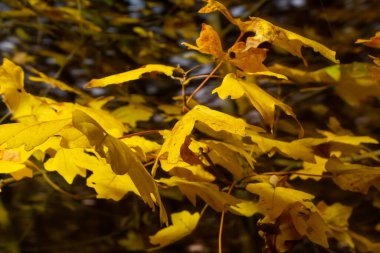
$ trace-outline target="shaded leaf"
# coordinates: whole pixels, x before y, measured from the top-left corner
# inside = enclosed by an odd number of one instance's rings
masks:
[[[350,164],[341,162],[337,157],[331,157],[326,164],[326,170],[333,175],[332,179],[341,189],[350,191],[359,192],[366,194],[371,186],[373,186],[380,189],[380,167],[373,167],[357,164]]]
[[[181,191],[190,201],[195,207],[196,203],[196,197],[198,196],[201,198],[215,210],[221,212],[226,206],[238,204],[242,201],[224,192],[219,191],[218,186],[214,184],[206,182],[195,182],[189,181],[175,176],[168,179],[164,178],[160,178],[159,182],[163,183],[169,186],[178,186]]]

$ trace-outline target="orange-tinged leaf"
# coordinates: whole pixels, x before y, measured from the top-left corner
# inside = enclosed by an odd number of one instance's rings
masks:
[[[219,36],[212,26],[203,23],[202,25],[202,29],[199,37],[196,41],[196,47],[191,45],[187,43],[182,43],[183,45],[188,46],[189,49],[193,49],[199,51],[199,52],[212,55],[217,58],[221,58],[224,54],[221,42]]]
[[[173,76],[173,72],[177,69],[176,68],[169,66],[158,64],[149,64],[140,68],[132,70],[118,74],[113,75],[99,79],[93,79],[88,83],[86,85],[87,88],[100,87],[105,87],[112,84],[122,84],[122,83],[131,81],[139,79],[142,75],[146,73],[155,72],[162,73],[168,76]]]
[[[201,13],[210,13],[216,11],[220,11],[231,23],[236,24],[236,19],[232,17],[231,13],[228,10],[224,5],[217,1],[213,0],[205,0],[207,1],[207,5],[201,8],[198,12]]]
[[[332,179],[341,189],[350,191],[359,192],[366,194],[371,186],[373,186],[380,189],[380,167],[373,167],[357,164],[350,164],[341,162],[338,158],[332,156],[326,164],[326,170],[333,175]]]
[[[200,218],[200,213],[196,212],[192,214],[186,210],[176,213],[172,213],[171,216],[172,225],[169,226],[160,230],[155,234],[149,237],[150,243],[156,245],[160,245],[154,249],[162,248],[175,242],[179,240],[192,233],[196,227]]]
[[[185,179],[174,176],[168,179],[166,178],[162,178],[158,181],[169,186],[177,186],[180,190],[190,201],[195,207],[196,203],[196,197],[198,196],[201,198],[215,210],[221,212],[226,207],[232,205],[236,205],[242,201],[224,192],[219,191],[218,186],[214,184],[206,182],[197,182],[189,181]]]
[[[226,99],[229,95],[233,99],[237,99],[244,95],[246,95],[252,104],[258,111],[262,116],[265,122],[270,125],[271,129],[273,129],[275,110],[276,106],[280,107],[286,114],[294,118],[298,122],[296,116],[290,107],[282,102],[273,97],[254,83],[245,81],[245,80],[239,78],[234,74],[230,73],[224,77],[222,84],[218,87],[213,90],[212,93],[217,93],[221,99]],[[300,135],[303,135],[303,129],[301,128]]]
[[[362,43],[367,46],[376,48],[380,48],[380,31],[379,31],[374,35],[376,36],[374,36],[369,39],[360,39],[356,40],[355,44],[356,43]]]
[[[263,19],[256,17],[250,17],[250,21],[239,21],[238,26],[243,33],[250,32],[254,32],[256,36],[248,37],[246,42],[248,46],[257,48],[261,43],[268,42],[283,49],[287,51],[293,55],[303,59],[305,65],[307,65],[307,61],[303,58],[301,49],[304,47],[311,47],[316,52],[318,52],[326,58],[335,63],[339,63],[339,61],[335,59],[336,52],[331,50],[319,43],[287,30],[279,27]]]
[[[0,125],[0,145],[6,143],[6,148],[15,148],[25,144],[25,150],[28,151],[41,144],[48,140],[52,136],[56,134],[71,123],[71,119],[62,119],[60,120],[55,120],[43,122],[38,122],[33,124],[15,123]]]
[[[228,51],[227,61],[231,63],[243,71],[248,74],[252,74],[258,72],[263,72],[268,71],[267,67],[263,63],[266,57],[267,50],[262,48],[247,48],[244,42],[235,43]]]

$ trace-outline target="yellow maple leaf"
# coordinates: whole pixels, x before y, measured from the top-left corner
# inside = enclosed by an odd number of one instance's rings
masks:
[[[366,194],[371,186],[373,186],[380,190],[380,167],[372,167],[359,164],[353,164],[345,163],[341,162],[337,157],[333,157],[328,160],[325,167],[327,171],[333,174],[332,180],[342,189],[356,192],[360,192]]]
[[[328,244],[326,234],[327,228],[322,218],[317,209],[312,202],[313,195],[300,191],[288,188],[280,187],[273,187],[273,185],[268,183],[253,183],[247,185],[246,189],[251,192],[260,195],[258,206],[259,211],[266,215],[267,219],[274,221],[283,215],[289,216],[295,229],[300,235],[304,235],[314,242],[328,248]]]
[[[124,197],[127,193],[132,192],[136,194],[137,196],[141,196],[135,184],[131,178],[129,174],[119,175],[115,174],[112,169],[110,165],[100,158],[97,166],[92,167],[92,174],[87,180],[87,185],[95,190],[97,194],[97,198],[112,199],[118,201]]]
[[[323,201],[317,204],[317,208],[318,208],[322,216],[328,227],[327,236],[334,238],[338,241],[344,245],[341,246],[347,246],[351,248],[355,247],[352,239],[349,233],[349,225],[348,220],[350,217],[353,209],[352,207],[343,205],[339,203],[335,203],[329,206]]]
[[[225,76],[221,85],[213,90],[212,93],[218,93],[218,96],[222,99],[226,99],[229,95],[232,99],[236,99],[246,95],[252,104],[258,111],[262,116],[265,122],[270,125],[271,129],[273,129],[275,109],[276,106],[280,107],[286,114],[292,117],[299,123],[296,116],[292,110],[289,106],[273,97],[261,88],[256,84],[252,82],[248,82],[244,80],[239,78],[234,74],[230,73]],[[303,135],[303,129],[300,124],[301,130],[299,135]]]
[[[156,245],[160,245],[152,249],[153,250],[157,249],[162,248],[175,242],[179,240],[192,233],[196,227],[200,218],[200,213],[196,212],[192,214],[186,210],[176,213],[172,213],[171,216],[172,225],[169,226],[160,230],[155,234],[149,237],[150,243]]]
[[[123,175],[128,173],[136,187],[142,199],[146,203],[152,208],[154,208],[156,203],[160,208],[160,218],[162,222],[167,223],[167,215],[162,203],[161,200],[156,183],[147,171],[141,162],[129,147],[120,140],[110,135],[103,129],[99,123],[84,112],[76,109],[73,113],[73,126],[86,135],[89,140],[90,144],[94,146],[96,151],[101,157],[105,158],[110,165],[114,173],[118,175]]]
[[[309,147],[305,145],[299,140],[303,140],[302,139],[289,142],[282,141],[268,138],[257,134],[251,134],[250,137],[253,142],[256,143],[260,150],[265,153],[276,151],[282,154],[297,160],[301,160],[309,162],[315,162],[313,150]]]
[[[67,126],[71,125],[71,119],[61,119],[59,120],[55,120],[43,122],[38,122],[33,124],[15,123],[4,124],[0,126],[1,133],[0,136],[0,145],[6,143],[6,148],[15,148],[20,146],[25,145],[25,150],[28,151],[39,145],[40,145],[46,141],[52,136],[56,134],[61,130]]]
[[[284,74],[291,80],[302,85],[306,83],[321,83],[321,82],[333,87],[336,93],[349,104],[355,106],[359,105],[369,97],[380,97],[380,88],[378,76],[379,70],[373,64],[357,62],[349,64],[336,65],[309,72],[293,68],[286,67],[281,65],[275,65],[268,68],[275,72]]]
[[[214,131],[224,131],[233,134],[241,136],[245,136],[245,129],[248,125],[244,120],[236,118],[224,113],[217,111],[211,109],[205,106],[197,105],[191,110],[180,120],[176,123],[168,137],[166,138],[164,143],[157,157],[159,157],[167,152],[168,152],[168,159],[167,159],[169,163],[175,163],[179,160],[180,156],[180,151],[181,147],[184,143],[187,136],[191,134],[196,122],[200,122],[206,125]]]
[[[129,105],[118,107],[116,110],[112,111],[112,115],[119,120],[124,123],[126,123],[132,127],[136,127],[137,122],[140,121],[147,121],[151,118],[154,113],[154,111],[152,108],[145,106],[141,104],[129,104]]]
[[[238,24],[239,27],[242,32],[254,32],[256,36],[248,37],[247,40],[247,46],[257,47],[264,42],[268,42],[285,50],[293,55],[303,59],[305,65],[307,65],[307,61],[303,58],[301,49],[304,47],[311,47],[314,51],[318,52],[326,58],[335,63],[339,63],[339,61],[335,59],[336,52],[331,50],[319,43],[287,30],[279,27],[263,19],[256,17],[250,17],[251,21],[239,21]]]
[[[140,78],[143,74],[153,72],[157,72],[162,73],[168,76],[172,77],[174,72],[176,68],[169,66],[158,64],[149,64],[140,68],[132,70],[118,74],[113,75],[99,79],[93,79],[88,83],[87,83],[85,87],[89,88],[98,87],[105,87],[112,84],[121,84],[125,82],[136,80]]]
[[[162,169],[170,174],[174,176],[180,177],[193,181],[202,181],[211,182],[215,180],[215,176],[209,172],[204,169],[201,165],[191,165],[181,160],[180,159],[177,163],[171,164],[173,163],[169,163],[164,159],[160,159],[160,164]]]
[[[196,197],[198,196],[201,198],[215,210],[220,212],[224,210],[224,208],[231,205],[236,205],[242,201],[224,192],[219,191],[218,186],[214,184],[206,182],[195,182],[189,181],[185,179],[174,176],[170,178],[162,178],[158,181],[172,187],[177,186],[180,190],[190,201],[195,207],[196,203]]]
[[[99,164],[98,160],[95,156],[88,153],[82,148],[74,148],[70,149],[60,148],[55,155],[55,156],[46,161],[44,165],[45,169],[49,171],[56,171],[71,185],[74,179],[78,175],[84,177],[86,176],[86,169],[90,170],[95,167]]]

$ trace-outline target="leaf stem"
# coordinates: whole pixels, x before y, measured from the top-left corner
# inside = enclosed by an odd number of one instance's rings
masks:
[[[188,98],[186,102],[186,105],[185,106],[190,103],[191,100],[194,96],[206,83],[213,75],[221,66],[223,62],[223,60],[221,60],[217,65],[203,81],[196,89]]]
[[[138,132],[125,135],[118,138],[118,139],[122,139],[129,138],[133,136],[139,136],[144,135],[155,134],[160,133],[158,132],[162,130],[145,130],[147,131],[142,131]]]

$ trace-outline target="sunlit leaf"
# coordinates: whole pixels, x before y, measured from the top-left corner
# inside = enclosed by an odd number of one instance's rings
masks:
[[[113,75],[99,79],[93,79],[88,83],[86,85],[87,88],[100,87],[105,87],[112,84],[121,84],[125,82],[131,81],[139,79],[142,75],[146,73],[155,72],[162,73],[168,76],[172,77],[174,72],[176,68],[169,66],[157,64],[150,64],[140,68],[132,70],[118,74]]]
[[[236,99],[246,95],[252,104],[259,112],[262,116],[265,122],[270,125],[271,128],[273,128],[274,121],[275,107],[277,106],[281,108],[286,114],[294,118],[298,122],[296,116],[290,107],[279,100],[273,97],[254,83],[245,81],[245,80],[238,78],[235,74],[229,73],[223,80],[222,84],[218,88],[214,89],[212,93],[217,93],[221,99],[226,99],[229,95],[232,99]],[[301,136],[303,130],[301,130]]]
[[[41,144],[47,140],[50,137],[56,134],[65,127],[71,124],[71,119],[63,119],[61,120],[55,120],[43,122],[39,122],[34,124],[14,123],[0,125],[1,134],[0,135],[0,145],[6,143],[7,148],[15,148],[25,144],[25,150],[28,151]]]
[[[200,214],[196,212],[192,214],[187,211],[184,211],[176,213],[172,213],[171,216],[172,225],[169,226],[160,230],[155,234],[149,237],[150,243],[156,245],[160,245],[157,247],[153,249],[161,248],[171,244],[179,240],[192,233],[196,227],[200,218]]]
[[[77,175],[84,177],[86,176],[86,169],[91,169],[99,165],[98,159],[95,156],[85,152],[85,150],[81,148],[77,148],[67,149],[63,148],[58,150],[54,157],[45,162],[45,166],[46,170],[51,171],[56,171],[70,184],[72,184],[74,179]]]
[[[190,111],[179,121],[175,125],[172,130],[170,134],[166,139],[164,143],[158,156],[159,157],[167,152],[168,152],[168,159],[167,159],[169,163],[175,163],[179,160],[180,156],[180,148],[184,143],[187,136],[191,134],[196,122],[200,122],[206,125],[210,128],[215,131],[224,131],[233,134],[241,136],[245,136],[245,129],[248,125],[241,119],[236,118],[224,113],[210,109],[204,106],[198,105]]]
[[[162,204],[156,183],[154,181],[141,162],[127,145],[118,139],[108,134],[100,125],[100,124],[84,112],[77,110],[73,114],[73,126],[85,134],[99,155],[106,159],[111,166],[112,170],[118,175],[122,175],[128,173],[138,190],[139,194],[143,200],[145,202],[152,208],[154,208],[156,202],[160,208],[160,217],[162,222],[167,223],[167,217],[166,212]]]

